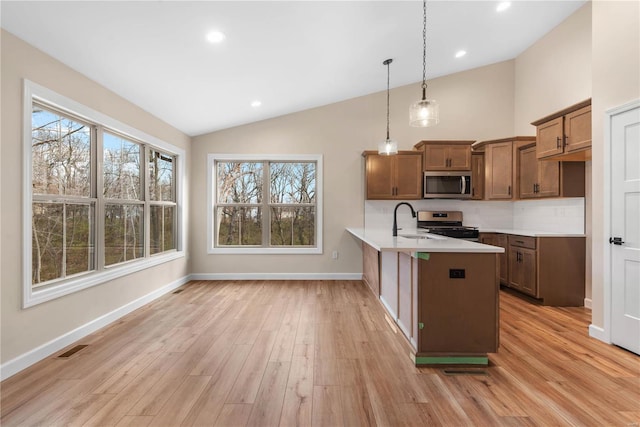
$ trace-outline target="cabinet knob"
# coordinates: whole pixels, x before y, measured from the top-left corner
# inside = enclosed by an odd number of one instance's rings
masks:
[[[561,147],[562,139],[559,135],[557,138],[557,148],[560,148]]]

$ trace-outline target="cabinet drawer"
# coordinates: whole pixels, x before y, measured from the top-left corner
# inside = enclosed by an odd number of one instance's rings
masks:
[[[536,249],[536,237],[532,237],[515,235],[509,235],[509,245],[519,247],[527,248],[532,249]]]

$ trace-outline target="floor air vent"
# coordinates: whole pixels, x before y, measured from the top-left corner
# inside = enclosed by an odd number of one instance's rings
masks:
[[[78,345],[74,347],[58,356],[58,358],[67,358],[69,357],[88,346],[89,345]]]

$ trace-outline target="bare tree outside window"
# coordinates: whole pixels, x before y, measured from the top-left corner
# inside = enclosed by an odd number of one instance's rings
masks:
[[[215,166],[217,197],[215,212],[216,243],[218,247],[237,246],[281,247],[314,247],[316,242],[316,162],[264,162],[216,161]]]
[[[92,143],[90,127],[81,122],[73,120],[35,104],[32,110],[32,187],[33,195],[32,212],[32,285],[37,286],[42,283],[93,270],[95,266],[94,258],[94,215],[95,199],[91,197],[91,159]]]
[[[150,203],[150,251],[152,255],[176,248],[175,236],[174,232],[176,215],[176,207],[174,189],[175,158],[168,154],[151,149],[148,155],[149,183],[148,183]]]
[[[31,287],[43,287],[76,276],[96,271],[119,264],[176,249],[178,207],[176,202],[175,155],[160,151],[143,143],[61,111],[33,99],[31,115],[31,186],[32,190],[31,245]],[[145,228],[147,217],[150,225]],[[150,235],[146,238],[147,229]]]
[[[270,163],[270,176],[271,234],[270,245],[275,246],[313,246],[315,242],[315,188],[315,163],[307,162],[303,163]]]

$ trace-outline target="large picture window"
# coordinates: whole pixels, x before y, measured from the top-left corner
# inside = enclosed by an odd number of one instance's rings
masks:
[[[211,199],[209,217],[210,228],[209,239],[211,253],[322,253],[321,190],[322,156],[257,156],[209,155],[210,180],[209,195]]]
[[[180,150],[173,150],[166,144],[79,105],[32,83],[25,83],[25,155],[26,162],[25,187],[25,245],[25,306],[29,306],[183,255],[181,251],[177,169]]]

